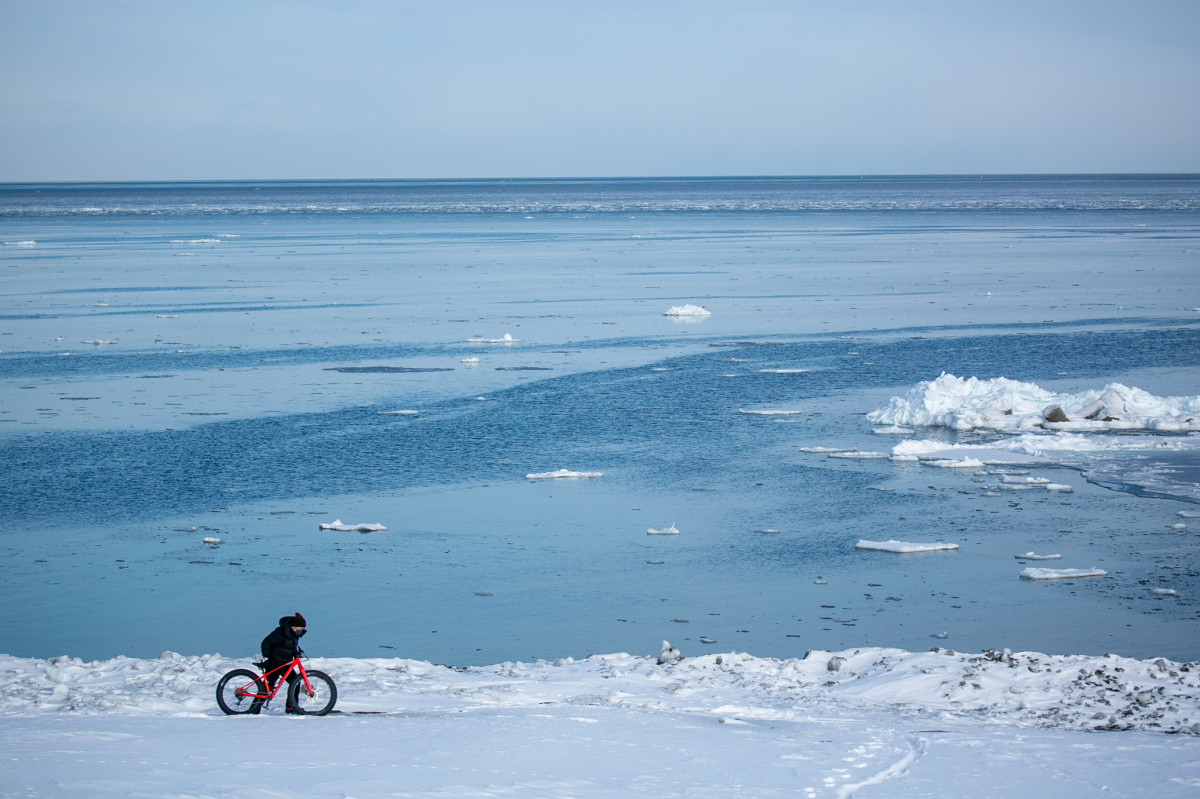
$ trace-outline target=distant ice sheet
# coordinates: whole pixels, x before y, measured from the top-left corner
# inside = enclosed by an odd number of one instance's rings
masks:
[[[1076,394],[1056,394],[1035,384],[1000,378],[984,380],[974,377],[965,379],[944,373],[936,379],[919,383],[903,397],[893,397],[887,407],[870,412],[866,417],[872,424],[942,427],[963,431],[977,429],[1016,431],[1035,429],[1084,432],[1122,430],[1140,430],[1182,432],[1200,431],[1200,396],[1163,398],[1117,383]]]

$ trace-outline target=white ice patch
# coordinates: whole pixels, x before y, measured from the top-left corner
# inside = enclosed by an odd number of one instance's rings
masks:
[[[977,429],[1012,431],[1039,429],[1084,432],[1117,430],[1200,431],[1200,396],[1159,398],[1140,389],[1112,382],[1102,388],[1074,394],[1057,394],[1034,384],[1002,378],[983,380],[973,377],[966,379],[943,373],[938,379],[919,383],[903,397],[893,397],[887,407],[870,412],[866,417],[872,424],[942,427],[963,431]]]
[[[939,551],[950,551],[959,549],[959,544],[939,542],[923,543],[906,542],[894,540],[882,541],[875,541],[861,540],[856,545],[857,549],[881,551],[904,554]]]
[[[405,409],[403,410],[381,411],[376,412],[379,415],[419,415],[419,410]]]
[[[472,337],[467,340],[468,343],[483,343],[506,344],[518,343],[520,339],[514,338],[510,333],[505,333],[503,337],[492,339],[480,337]]]
[[[1057,560],[1062,558],[1062,554],[1039,555],[1031,551],[1021,555],[1013,556],[1019,560],[1038,561],[1051,560]]]
[[[647,535],[678,535],[680,531],[678,530],[673,522],[668,528],[647,528]]]
[[[809,372],[809,369],[799,368],[765,368],[757,370],[759,373],[766,374],[801,374]]]
[[[334,522],[327,524],[323,523],[318,525],[320,530],[337,531],[356,531],[365,533],[386,531],[388,529],[384,525],[376,523],[350,524],[345,524],[336,518]]]
[[[776,409],[747,409],[739,408],[739,413],[750,415],[775,416],[781,416],[798,415],[803,412],[798,410]]]
[[[1105,577],[1108,573],[1104,570],[1095,567],[1088,569],[1056,569],[1029,567],[1021,572],[1020,577],[1031,580],[1053,580],[1092,577]]]
[[[711,315],[711,312],[701,306],[693,304],[687,304],[679,306],[671,306],[664,314],[664,316],[673,317],[706,317]]]
[[[525,475],[526,479],[530,480],[549,479],[573,479],[596,478],[602,477],[603,472],[589,472],[573,471],[563,468],[550,472],[532,473]]]

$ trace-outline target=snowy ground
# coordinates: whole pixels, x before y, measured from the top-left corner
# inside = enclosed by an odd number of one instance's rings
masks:
[[[250,797],[307,796],[565,797],[626,796],[816,797],[879,796],[1195,796],[1200,790],[1200,663],[997,652],[979,654],[861,649],[781,661],[736,653],[678,659],[620,654],[559,661],[457,669],[404,659],[315,659],[309,664],[335,676],[341,693],[336,714],[322,718],[285,716],[277,706],[256,717],[225,717],[214,704],[214,684],[223,672],[247,663],[217,655],[85,662],[65,657],[47,660],[0,657],[0,747],[5,751],[0,796]]]

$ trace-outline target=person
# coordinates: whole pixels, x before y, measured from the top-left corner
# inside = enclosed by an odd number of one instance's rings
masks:
[[[293,616],[285,616],[279,620],[279,626],[263,639],[260,646],[264,661],[262,666],[270,690],[282,672],[270,673],[300,655],[299,639],[306,633],[306,619],[297,611]],[[298,713],[291,703],[291,688],[299,678],[299,674],[294,669],[288,676],[288,683],[286,713]],[[255,700],[251,707],[251,712],[256,714],[260,712],[264,700]]]

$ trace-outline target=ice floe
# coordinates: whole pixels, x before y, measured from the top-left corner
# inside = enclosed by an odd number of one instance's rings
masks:
[[[798,410],[778,409],[749,409],[739,408],[739,413],[749,415],[776,416],[785,416],[798,415],[803,412]]]
[[[551,479],[574,479],[597,478],[602,477],[603,473],[599,472],[574,471],[563,468],[550,472],[530,473],[525,475],[526,479],[530,480]]]
[[[711,312],[701,306],[693,304],[685,304],[683,305],[670,307],[664,314],[664,316],[673,317],[706,317],[711,315]]]
[[[403,410],[379,411],[376,413],[379,415],[399,415],[410,416],[419,414],[419,410],[407,409],[401,409]]]
[[[338,519],[331,523],[323,523],[319,524],[319,530],[338,531],[356,531],[365,533],[386,531],[388,529],[384,525],[376,523],[350,524],[344,524]]]
[[[1031,580],[1053,580],[1092,577],[1107,577],[1107,571],[1095,567],[1088,569],[1056,569],[1029,567],[1020,572],[1020,577]]]
[[[872,424],[941,427],[962,431],[976,429],[1012,431],[1039,429],[1082,432],[1118,430],[1200,431],[1200,397],[1158,397],[1139,389],[1112,382],[1102,388],[1074,394],[1058,394],[1031,383],[999,378],[982,380],[976,377],[965,379],[944,373],[935,380],[920,382],[903,397],[893,397],[887,407],[870,412],[866,417]]]
[[[1031,551],[1024,554],[1014,556],[1016,559],[1034,561],[1055,560],[1063,558],[1061,554],[1039,555]]]
[[[680,532],[673,523],[667,528],[647,528],[647,535],[678,535]]]
[[[514,338],[510,333],[505,333],[503,337],[499,338],[486,338],[477,336],[467,339],[467,343],[483,343],[508,344],[517,343],[521,339]]]
[[[926,543],[905,542],[896,540],[876,541],[861,540],[856,544],[857,549],[881,551],[904,554],[940,551],[950,551],[959,549],[959,545],[955,543],[934,542]]]

